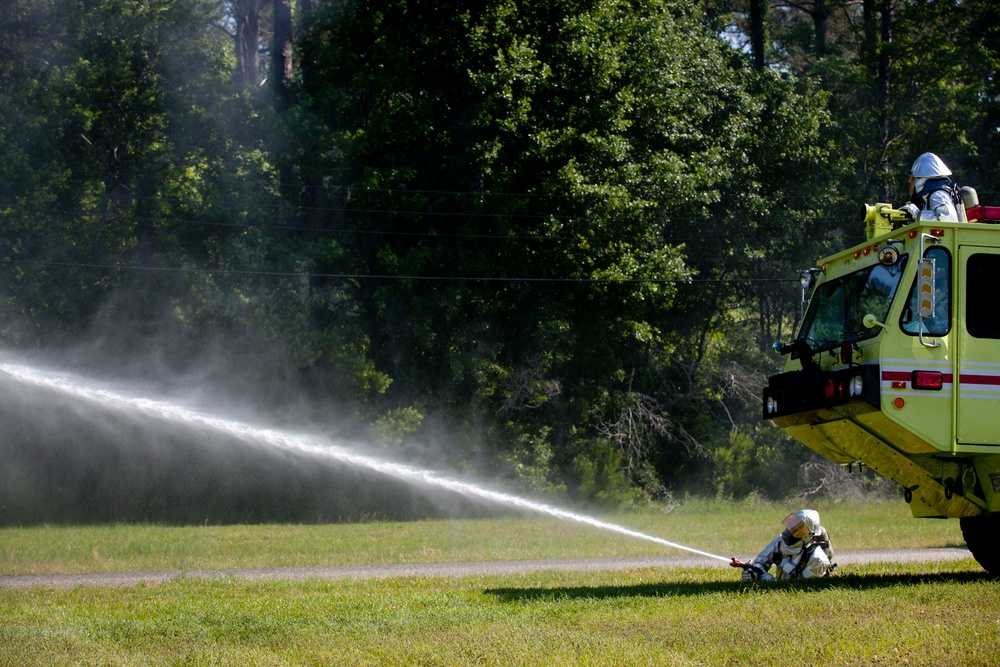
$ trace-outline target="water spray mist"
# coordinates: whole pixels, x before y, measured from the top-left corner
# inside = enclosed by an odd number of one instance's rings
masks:
[[[0,363],[0,372],[19,382],[59,392],[82,400],[95,402],[118,410],[131,409],[154,418],[211,429],[243,440],[261,443],[284,450],[319,456],[409,482],[434,487],[500,504],[583,524],[597,528],[730,563],[730,558],[696,549],[591,517],[505,493],[495,491],[466,482],[442,476],[432,471],[357,454],[325,440],[309,435],[288,433],[221,418],[162,401],[128,396],[92,386],[81,380],[47,375],[24,365]]]

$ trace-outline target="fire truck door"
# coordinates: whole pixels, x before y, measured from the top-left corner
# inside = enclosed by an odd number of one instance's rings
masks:
[[[1000,279],[1000,249],[987,247],[962,245],[959,249],[959,284],[955,292],[958,298],[956,324],[958,364],[954,386],[957,405],[957,428],[956,437],[958,445],[1000,445],[1000,306],[997,302],[997,284]]]

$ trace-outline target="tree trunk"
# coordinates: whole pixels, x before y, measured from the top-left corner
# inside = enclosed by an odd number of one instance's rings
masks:
[[[880,19],[880,35],[878,53],[878,63],[876,93],[876,117],[881,151],[878,168],[884,175],[889,173],[888,149],[891,139],[889,106],[891,65],[890,46],[892,42],[892,23],[893,9],[892,0],[881,0]],[[888,197],[888,186],[887,179],[882,179],[878,189],[879,201],[886,201]]]
[[[274,20],[273,50],[275,107],[279,112],[288,109],[291,105],[293,63],[292,40],[292,23],[291,0],[273,0]]]
[[[291,0],[273,0],[273,23],[274,27],[272,51],[274,107],[279,114],[291,108],[294,102],[292,85],[293,63],[292,36],[292,17]],[[282,186],[289,186],[295,181],[295,167],[287,156],[288,137],[282,125],[274,129],[275,148],[282,157],[279,161],[280,165],[279,176]]]
[[[769,7],[768,0],[749,0],[752,63],[755,70],[762,72],[766,65],[765,55],[766,37],[766,29],[765,16]]]
[[[863,27],[864,31],[861,57],[863,62],[874,78],[876,70],[876,57],[878,45],[878,24],[877,17],[876,0],[863,0],[862,4],[863,18]]]
[[[832,13],[832,9],[826,0],[817,0],[814,5],[812,16],[814,24],[814,54],[817,59],[823,58],[827,54],[828,31],[828,20]]]
[[[260,39],[260,17],[263,0],[228,0],[235,28],[234,38],[235,42],[236,68],[233,76],[237,82],[250,87],[257,87],[260,82],[260,63],[258,50]]]

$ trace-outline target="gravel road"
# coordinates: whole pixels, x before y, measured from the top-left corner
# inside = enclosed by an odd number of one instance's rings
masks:
[[[24,575],[0,575],[0,590],[13,590],[37,587],[114,586],[129,586],[145,583],[157,583],[180,579],[222,579],[227,578],[247,580],[274,579],[298,580],[311,579],[337,580],[342,579],[373,579],[403,577],[445,577],[450,578],[522,574],[543,571],[565,571],[588,572],[655,568],[728,567],[724,562],[704,557],[680,556],[674,557],[581,559],[410,564],[210,570]],[[927,562],[960,560],[973,558],[967,548],[930,548],[891,550],[845,551],[835,553],[835,560],[841,568],[855,564],[883,562]],[[749,556],[737,553],[741,559]]]

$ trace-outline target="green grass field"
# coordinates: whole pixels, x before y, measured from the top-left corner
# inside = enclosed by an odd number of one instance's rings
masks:
[[[116,588],[41,588],[0,592],[0,665],[757,665],[777,662],[831,665],[999,665],[1000,661],[1000,583],[987,578],[972,559],[948,563],[845,566],[827,580],[777,585],[743,584],[732,568],[644,569],[594,574],[546,572],[498,577],[320,581],[256,581],[194,578]],[[12,528],[0,530],[0,570],[3,574],[257,567],[661,555],[676,553],[653,544],[545,518],[510,517],[490,520],[313,526],[162,527],[142,526]],[[649,511],[602,517],[669,540],[722,555],[754,552],[776,533],[787,505],[691,502],[667,514]],[[956,546],[963,543],[957,522],[909,519],[903,503],[822,503],[818,507],[838,549]]]

